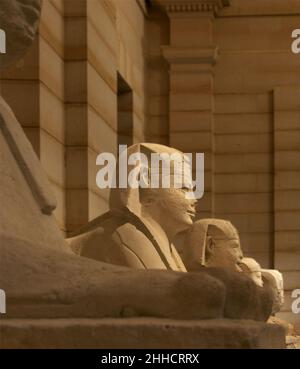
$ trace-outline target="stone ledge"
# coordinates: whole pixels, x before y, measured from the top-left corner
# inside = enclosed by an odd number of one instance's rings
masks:
[[[120,348],[133,349],[152,348],[193,349],[216,348],[241,349],[256,348],[285,348],[285,336],[284,331],[281,327],[260,322],[241,320],[232,320],[222,319],[195,321],[179,321],[164,319],[142,318],[110,319],[38,319],[34,320],[12,319],[2,319],[0,323],[1,337],[0,348],[103,348],[115,349]]]
[[[197,12],[216,12],[226,6],[229,6],[230,4],[229,0],[155,0],[160,6],[166,10],[168,14],[176,13]]]
[[[213,46],[205,48],[195,48],[164,46],[162,46],[163,55],[166,60],[171,64],[209,64],[214,65],[217,59],[218,51],[217,47]]]

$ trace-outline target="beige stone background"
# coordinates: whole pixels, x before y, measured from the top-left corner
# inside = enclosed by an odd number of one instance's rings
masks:
[[[152,1],[134,0],[44,0],[39,35],[30,51],[17,67],[6,70],[1,76],[1,93],[11,106],[33,146],[50,180],[58,202],[56,218],[63,232],[67,235],[108,209],[108,191],[96,188],[96,156],[105,151],[117,153],[117,144],[146,141],[166,144],[187,152],[205,152],[205,195],[199,202],[200,217],[217,217],[231,220],[240,231],[242,245],[246,255],[256,258],[263,267],[279,269],[285,275],[286,303],[281,317],[297,322],[300,316],[291,313],[291,290],[300,287],[300,56],[291,52],[291,32],[300,26],[300,2],[296,0],[231,0],[228,8],[215,0],[169,0],[180,7],[174,12],[170,7],[168,15]],[[199,8],[188,7],[189,3],[200,3]],[[158,0],[163,5],[168,1]]]

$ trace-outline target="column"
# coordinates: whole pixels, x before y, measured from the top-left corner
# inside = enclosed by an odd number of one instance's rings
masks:
[[[169,97],[169,145],[185,152],[203,152],[205,156],[205,194],[199,202],[198,209],[200,218],[214,216],[214,182],[213,178],[214,168],[214,126],[213,67],[217,58],[217,48],[213,41],[213,25],[216,12],[224,6],[228,5],[226,1],[206,0],[207,1],[160,0],[159,4],[165,8],[170,20],[170,44],[163,47],[163,54],[169,65],[170,82]]]

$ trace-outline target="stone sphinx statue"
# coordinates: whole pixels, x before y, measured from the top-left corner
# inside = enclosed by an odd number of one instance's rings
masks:
[[[87,257],[102,261],[138,269],[166,269],[178,271],[187,271],[172,242],[175,235],[179,232],[189,229],[194,222],[196,198],[186,198],[185,194],[192,186],[187,177],[183,187],[179,188],[172,187],[168,188],[134,188],[128,187],[123,189],[117,188],[111,190],[110,201],[110,211],[94,220],[80,230],[75,237],[68,240],[72,249]],[[128,150],[127,155],[140,154],[146,155],[150,162],[152,154],[178,155],[177,160],[182,160],[184,154],[177,150],[158,144],[141,143],[131,146]],[[174,178],[174,162],[168,162],[171,166],[170,184]],[[149,169],[152,173],[160,170],[149,165]],[[126,172],[130,173],[130,167]]]
[[[245,341],[249,347],[262,346],[259,333],[268,331],[264,342],[269,346],[283,347],[283,333],[278,327],[266,327],[265,323],[241,320],[239,324],[221,318],[247,319],[266,321],[271,312],[272,300],[270,295],[258,289],[251,280],[222,269],[214,270],[199,269],[194,273],[186,273],[184,264],[171,243],[171,239],[178,230],[188,229],[192,224],[193,202],[179,201],[179,194],[186,192],[185,188],[161,192],[160,188],[154,193],[142,188],[132,192],[112,191],[110,212],[90,223],[67,243],[64,239],[52,215],[55,205],[50,186],[42,168],[18,121],[4,100],[0,95],[0,149],[1,161],[0,194],[1,209],[0,220],[0,288],[6,292],[6,313],[1,320],[1,347],[129,347],[183,347],[187,348],[211,345],[211,333],[215,338],[214,347],[245,347]],[[10,65],[21,57],[34,37],[40,12],[41,2],[37,0],[2,0],[0,6],[0,25],[6,32],[8,41],[7,54],[0,54],[0,67]],[[244,339],[230,342],[225,338],[231,336],[232,328]],[[172,329],[168,331],[161,318],[172,319]],[[143,145],[148,150],[159,150],[153,145]],[[143,317],[143,320],[125,320],[129,317]],[[185,329],[192,338],[186,341]],[[201,319],[212,319],[207,323],[201,323]],[[149,316],[161,319],[148,321]],[[78,251],[82,256],[76,255],[71,249]],[[195,320],[190,325],[186,320]],[[80,318],[90,318],[89,322]],[[178,318],[184,321],[177,324]]]
[[[273,302],[272,313],[279,312],[284,302],[283,278],[281,273],[276,270],[262,269],[257,261],[253,258],[243,257],[243,253],[240,242],[238,232],[234,226],[229,221],[220,219],[202,219],[195,222],[191,230],[187,236],[187,241],[183,253],[183,259],[189,271],[194,271],[198,269],[200,264],[206,267],[219,267],[234,271],[241,272],[246,275],[259,287],[266,287],[271,291],[273,298]]]

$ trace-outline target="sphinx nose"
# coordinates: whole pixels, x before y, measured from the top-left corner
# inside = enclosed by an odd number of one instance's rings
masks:
[[[194,198],[190,200],[190,202],[191,206],[195,207],[197,203],[197,199]]]
[[[189,208],[193,210],[194,212],[198,211],[196,209],[196,202],[195,201],[191,201],[189,205]]]

